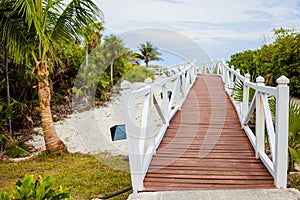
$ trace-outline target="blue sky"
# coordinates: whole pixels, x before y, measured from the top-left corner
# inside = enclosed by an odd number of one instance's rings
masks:
[[[125,0],[111,0],[103,1],[95,0],[96,4],[100,7],[104,14],[105,28],[105,34],[113,33],[119,35],[135,30],[150,28],[164,29],[176,32],[189,38],[202,47],[213,60],[220,58],[228,60],[232,54],[249,49],[256,49],[265,44],[273,41],[272,32],[272,28],[293,28],[300,31],[300,0],[208,0]],[[152,43],[160,48],[159,44]]]

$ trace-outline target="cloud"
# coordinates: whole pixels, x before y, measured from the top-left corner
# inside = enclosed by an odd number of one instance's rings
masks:
[[[117,34],[141,28],[161,28],[175,31],[195,40],[206,49],[213,58],[220,57],[229,57],[228,53],[241,49],[238,44],[243,48],[252,48],[259,47],[262,43],[264,37],[268,37],[273,28],[277,28],[284,27],[288,28],[292,27],[300,29],[300,8],[297,4],[297,0],[246,0],[242,1],[238,0],[227,0],[225,1],[213,0],[143,0],[142,4],[140,0],[131,0],[125,1],[121,0],[107,1],[97,1],[104,13],[105,17],[107,32]]]
[[[173,0],[153,0],[156,1],[160,1],[170,3],[181,4],[185,4],[187,3],[183,1]]]

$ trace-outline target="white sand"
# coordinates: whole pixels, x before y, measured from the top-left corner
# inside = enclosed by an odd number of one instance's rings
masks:
[[[111,126],[124,124],[122,105],[120,93],[115,93],[107,106],[96,108],[86,111],[80,113],[76,112],[69,116],[68,118],[54,124],[57,133],[60,138],[65,144],[71,153],[77,152],[95,154],[102,152],[106,152],[115,155],[128,155],[128,151],[127,140],[112,141],[111,138],[110,128]],[[30,143],[37,148],[45,149],[45,145],[41,128],[35,128],[40,134],[34,137]],[[135,105],[137,126],[140,126],[143,106],[143,98],[136,100]],[[154,126],[150,131],[157,133],[159,132],[159,128],[162,124],[157,112],[153,111]],[[144,86],[144,83],[133,83],[130,89],[135,90]],[[159,90],[154,94],[157,96],[157,100],[160,101],[160,92]]]
[[[110,102],[105,106],[99,108],[95,108],[90,110],[79,113],[74,113],[68,117],[68,118],[54,124],[58,135],[66,145],[68,149],[71,153],[77,152],[95,154],[101,152],[107,152],[113,155],[128,155],[127,150],[127,140],[112,141],[111,138],[110,127],[117,125],[125,124],[124,123],[121,98],[121,94],[114,94]],[[30,144],[34,145],[36,148],[40,148],[45,149],[45,145],[43,137],[41,128],[35,128],[40,134],[34,137]],[[136,83],[132,84],[132,90],[142,87],[145,83]]]

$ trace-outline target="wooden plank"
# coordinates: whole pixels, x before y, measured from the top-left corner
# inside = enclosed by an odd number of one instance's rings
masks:
[[[235,185],[239,185],[237,184],[244,185],[258,184],[262,184],[266,183],[269,184],[273,182],[273,179],[261,180],[262,179],[248,180],[242,179],[244,180],[225,179],[206,179],[188,178],[171,178],[173,179],[167,178],[162,178],[164,177],[159,178],[155,178],[147,177],[147,182],[154,182],[158,181],[161,183],[182,183],[187,183],[206,184],[218,184]]]
[[[232,181],[239,180],[273,180],[273,178],[267,175],[260,175],[256,176],[252,175],[227,175],[221,174],[223,175],[208,174],[202,175],[204,174],[179,174],[159,173],[161,174],[153,173],[149,173],[147,177],[148,180],[151,180],[151,178],[158,178],[158,179],[162,178],[167,179],[167,178],[176,179],[192,179],[219,180],[234,180]]]
[[[179,174],[198,175],[224,175],[241,176],[246,174],[242,171],[230,170],[214,170],[208,169],[206,170],[196,169],[174,168],[162,168],[164,169],[159,169],[155,170],[151,169],[149,171],[149,176],[157,175],[160,177],[164,176],[164,174]],[[255,171],[251,171],[247,172],[247,175],[250,176],[268,176],[269,178],[269,174],[267,171],[263,170],[259,170]],[[188,169],[188,173],[187,171]]]
[[[181,190],[189,190],[218,189],[262,189],[260,188],[269,189],[274,189],[274,187],[271,183],[267,185],[266,183],[259,185],[261,184],[250,185],[252,184],[246,185],[237,185],[217,184],[192,184],[184,183],[178,184],[174,183],[166,184],[167,183],[155,185],[152,183],[149,184],[145,184],[145,188],[144,191],[146,192],[159,191],[163,191],[178,190],[178,188],[181,188]]]

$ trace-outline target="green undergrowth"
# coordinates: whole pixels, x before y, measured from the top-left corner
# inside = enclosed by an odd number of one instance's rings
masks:
[[[288,181],[290,185],[291,188],[295,188],[299,190],[300,190],[300,174],[298,173],[294,173],[292,174],[288,174]]]
[[[66,188],[70,189],[72,199],[90,199],[98,197],[98,198],[121,190],[131,185],[130,176],[128,172],[128,162],[125,161],[123,156],[112,157],[99,155],[95,156],[79,154],[51,155],[43,154],[25,161],[23,161],[16,163],[9,161],[0,161],[0,191],[8,191],[15,188],[15,184],[18,180],[22,180],[25,174],[33,174],[36,176],[40,175],[44,177],[48,175],[56,179],[56,184]],[[131,192],[131,191],[113,198],[111,199],[126,199]]]

